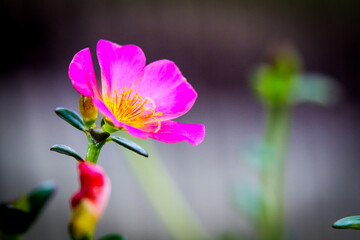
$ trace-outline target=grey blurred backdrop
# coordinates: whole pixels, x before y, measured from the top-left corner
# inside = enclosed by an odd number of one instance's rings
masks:
[[[248,146],[262,136],[263,110],[249,89],[248,76],[257,64],[263,61],[268,45],[284,41],[292,43],[303,56],[306,71],[320,72],[335,78],[343,88],[343,99],[330,108],[302,104],[295,111],[286,174],[287,225],[293,239],[358,239],[360,232],[333,230],[330,225],[338,218],[360,213],[360,190],[357,184],[360,180],[359,142],[359,42],[359,1],[353,1],[157,1],[47,1],[3,0],[0,4],[1,49],[0,126],[0,201],[10,200],[27,191],[45,180],[52,179],[58,183],[59,192],[24,239],[68,239],[67,226],[70,215],[68,202],[71,195],[78,187],[75,162],[67,157],[48,151],[53,144],[61,143],[74,147],[81,155],[85,153],[86,141],[83,135],[61,120],[53,112],[54,108],[60,106],[77,110],[78,93],[73,89],[67,74],[68,65],[75,53],[86,47],[91,47],[97,75],[99,71],[95,58],[96,42],[101,38],[121,44],[137,44],[145,51],[148,63],[163,58],[174,60],[198,93],[198,100],[190,112],[177,120],[182,122],[206,124],[206,140],[196,148],[184,142],[170,145],[153,141],[167,168],[179,188],[207,231],[214,236],[226,231],[251,235],[255,231],[240,212],[231,204],[230,191],[235,185],[256,182],[255,174],[246,156]],[[140,188],[125,159],[123,150],[109,143],[103,149],[99,161],[111,179],[113,188],[109,205],[97,228],[96,237],[111,232],[119,232],[131,239],[169,239],[168,235]]]

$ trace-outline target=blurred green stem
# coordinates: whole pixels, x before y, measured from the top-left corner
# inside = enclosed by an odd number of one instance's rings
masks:
[[[284,194],[285,182],[284,180],[285,158],[287,150],[287,145],[290,131],[291,113],[290,107],[286,105],[281,105],[279,106],[268,106],[267,111],[264,141],[266,145],[270,149],[270,153],[265,156],[263,160],[263,166],[260,178],[262,189],[262,194],[261,205],[258,217],[258,227],[259,239],[274,240],[280,240],[285,239],[284,217],[285,213],[284,208]]]
[[[171,177],[167,172],[161,161],[155,153],[154,148],[147,142],[139,140],[134,141],[145,147],[150,152],[150,157],[146,159],[136,154],[126,151],[127,158],[131,168],[145,193],[149,199],[152,205],[173,239],[178,240],[200,240],[207,239],[206,235],[181,194],[177,188]]]

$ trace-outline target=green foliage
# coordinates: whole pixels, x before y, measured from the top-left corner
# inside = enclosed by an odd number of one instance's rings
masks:
[[[333,228],[340,229],[349,229],[360,230],[360,216],[350,216],[341,219],[335,222],[332,226]]]
[[[45,182],[35,189],[29,193],[22,196],[13,202],[0,204],[0,233],[6,236],[9,235],[19,235],[24,234],[35,221],[41,212],[44,207],[56,190],[56,185],[51,182]]]
[[[106,140],[110,135],[108,132],[105,132],[99,129],[93,128],[92,127],[89,131],[90,134],[95,143],[99,143]]]
[[[120,145],[143,156],[148,157],[148,153],[142,147],[135,143],[131,141],[121,137],[115,136],[113,136],[109,138],[110,140],[115,142]]]
[[[56,114],[61,118],[67,122],[71,125],[79,130],[83,131],[87,130],[86,129],[85,125],[81,117],[75,112],[69,109],[63,108],[56,108],[55,111]]]
[[[295,99],[297,103],[308,102],[326,106],[332,104],[338,100],[341,92],[340,88],[336,82],[331,78],[324,75],[318,74],[304,74],[299,77],[299,86],[295,94]]]
[[[61,144],[55,144],[57,145],[53,145],[50,149],[52,151],[67,155],[73,157],[78,161],[83,161],[83,159],[75,150],[68,146]]]
[[[25,233],[31,224],[31,215],[28,213],[24,211],[9,204],[1,204],[0,207],[0,230],[3,234],[8,235],[12,235],[21,234]]]
[[[126,238],[118,234],[110,234],[105,236],[104,236],[98,239],[99,240],[125,240]]]

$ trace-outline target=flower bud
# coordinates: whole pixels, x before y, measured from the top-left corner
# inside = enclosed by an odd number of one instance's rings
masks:
[[[93,234],[97,223],[105,209],[110,195],[111,189],[110,181],[100,166],[84,161],[78,164],[81,187],[79,191],[74,194],[71,200],[71,207],[73,211],[72,214],[69,229],[73,239],[92,239]]]
[[[274,107],[285,106],[291,105],[295,102],[296,92],[299,86],[299,77],[301,73],[301,61],[300,57],[294,49],[290,47],[284,46],[280,48],[276,48],[276,51],[272,55],[271,60],[269,64],[263,64],[258,68],[253,76],[253,88],[259,97],[266,105]]]
[[[79,103],[79,109],[82,117],[85,124],[88,128],[92,127],[95,123],[97,119],[97,110],[92,101],[92,98],[81,95],[80,94]]]

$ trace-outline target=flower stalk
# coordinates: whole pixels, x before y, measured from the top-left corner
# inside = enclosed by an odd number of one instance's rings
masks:
[[[296,93],[299,87],[299,77],[301,69],[301,61],[294,49],[287,47],[282,47],[274,54],[270,63],[261,65],[254,74],[253,88],[262,102],[266,112],[266,118],[263,141],[262,142],[269,151],[267,154],[262,155],[259,177],[261,191],[260,196],[258,213],[256,217],[256,223],[258,231],[258,239],[263,240],[282,240],[286,238],[285,226],[285,200],[284,202],[285,184],[284,178],[285,172],[285,158],[287,150],[290,131],[291,117],[291,110],[296,102]]]
[[[98,143],[96,143],[92,136],[89,134],[88,136],[87,134],[88,144],[86,156],[86,158],[85,160],[90,162],[96,164],[101,150],[103,146],[106,142],[107,141],[102,141]]]
[[[263,167],[260,174],[260,182],[263,190],[262,192],[261,205],[258,217],[258,221],[259,239],[273,239],[280,240],[285,239],[285,228],[284,224],[285,206],[284,195],[285,183],[284,179],[285,167],[285,158],[287,151],[287,145],[290,132],[291,114],[291,110],[290,106],[285,105],[281,106],[268,106],[266,110],[267,114],[264,139],[266,145],[271,149],[271,153],[264,156],[263,163]]]

